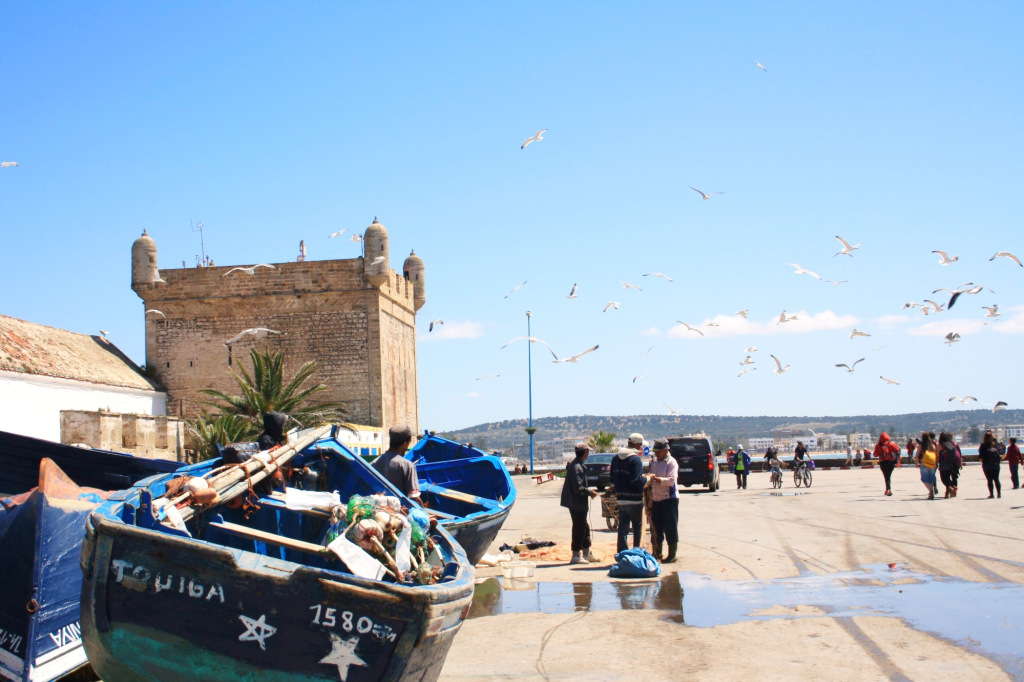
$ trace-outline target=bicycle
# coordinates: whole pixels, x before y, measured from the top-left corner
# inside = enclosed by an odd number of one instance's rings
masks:
[[[799,487],[802,485],[807,488],[811,487],[812,481],[812,473],[805,462],[800,461],[796,463],[794,471],[794,486]]]
[[[773,469],[771,472],[770,480],[773,488],[780,489],[782,486],[782,475],[781,470]]]

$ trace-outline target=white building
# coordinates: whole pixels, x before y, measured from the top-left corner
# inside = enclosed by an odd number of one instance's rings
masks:
[[[775,439],[770,437],[753,437],[749,439],[749,446],[748,453],[763,453],[770,447],[775,446]]]
[[[61,410],[98,411],[158,416],[166,415],[167,394],[155,383],[141,374],[139,368],[107,339],[54,328],[0,315],[0,430],[61,442]]]

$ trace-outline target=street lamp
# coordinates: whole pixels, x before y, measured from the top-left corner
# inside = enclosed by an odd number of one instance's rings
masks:
[[[532,344],[531,323],[532,313],[528,310],[526,314],[528,326],[527,342],[528,354],[528,410],[529,422],[526,431],[529,436],[530,468],[530,474],[534,475],[534,435],[537,429],[533,427],[532,414],[532,375],[531,350]]]

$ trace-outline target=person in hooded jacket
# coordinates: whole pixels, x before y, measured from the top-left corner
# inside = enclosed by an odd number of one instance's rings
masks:
[[[1022,461],[1021,454],[1015,437],[1009,438],[1009,444],[1006,450],[1006,460],[1008,463],[1011,478],[1012,488],[1017,490],[1020,486],[1018,472],[1018,468]]]
[[[750,456],[739,444],[735,449],[734,471],[736,476],[737,484],[737,489],[746,489],[748,476],[750,467]]]
[[[961,465],[961,457],[958,452],[958,448],[951,433],[943,431],[939,435],[938,460],[938,469],[941,480],[945,488],[944,498],[956,497],[959,471]]]
[[[884,495],[888,496],[892,496],[891,485],[891,474],[896,465],[901,453],[899,446],[894,442],[890,438],[886,432],[882,432],[876,445],[874,451],[874,455],[883,474],[885,485]]]
[[[263,418],[264,430],[258,438],[259,449],[262,451],[268,450],[277,445],[283,444],[287,440],[284,431],[284,426],[288,416],[280,412],[272,411],[264,414]]]
[[[979,456],[986,479],[989,494],[988,499],[993,499],[993,487],[997,497],[1001,497],[1001,484],[999,480],[999,475],[1001,458],[997,441],[992,431],[988,430],[984,434],[982,442],[978,449]]]
[[[639,452],[643,446],[643,435],[634,433],[627,438],[627,448],[620,448],[616,457],[612,459],[610,475],[618,508],[618,524],[617,553],[626,550],[628,537],[632,526],[634,548],[640,547],[643,528],[643,494],[647,478],[643,472],[643,464]]]

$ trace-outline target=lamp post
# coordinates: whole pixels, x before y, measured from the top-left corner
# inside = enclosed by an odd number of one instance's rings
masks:
[[[526,314],[528,326],[528,341],[527,345],[528,351],[528,415],[529,421],[526,430],[529,436],[530,470],[530,474],[534,475],[534,435],[537,429],[533,427],[532,414],[532,355],[531,357],[532,344],[531,323],[532,313],[528,310]]]

